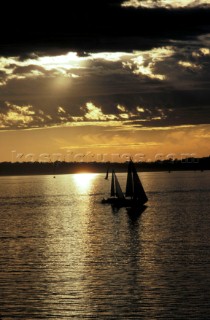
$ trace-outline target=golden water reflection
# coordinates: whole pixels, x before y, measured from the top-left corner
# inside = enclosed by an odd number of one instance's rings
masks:
[[[77,188],[82,192],[87,192],[90,188],[93,182],[98,175],[99,174],[91,173],[78,173],[73,175],[73,179],[75,183]]]
[[[210,216],[207,210],[210,196],[209,181],[209,174],[197,173],[187,173],[184,180],[185,173],[174,173],[170,175],[163,173],[146,173],[145,178],[150,200],[147,208],[143,214],[136,219],[131,218],[123,207],[117,212],[113,212],[110,206],[102,205],[99,201],[109,185],[102,175],[83,173],[79,174],[58,176],[54,180],[52,176],[20,177],[13,179],[6,177],[0,179],[1,208],[0,221],[1,226],[0,247],[0,308],[1,318],[13,320],[20,319],[138,319],[150,320],[155,319],[170,320],[181,319],[207,319],[210,312],[209,302],[210,288],[209,266],[210,262],[208,253],[210,240]],[[189,183],[194,187],[187,193]],[[121,175],[125,182],[125,175]]]

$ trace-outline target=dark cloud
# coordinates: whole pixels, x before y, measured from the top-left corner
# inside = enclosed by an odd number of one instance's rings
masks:
[[[13,27],[7,27],[4,20],[1,20],[1,29],[5,31],[1,35],[1,39],[0,54],[20,54],[22,59],[24,59],[33,52],[51,50],[55,52],[73,50],[81,52],[95,51],[110,51],[122,50],[127,51],[135,49],[139,49],[143,50],[152,48],[168,42],[168,39],[182,39],[193,38],[199,35],[209,33],[210,29],[210,11],[209,7],[201,8],[165,9],[160,8],[152,9],[140,8],[138,9],[121,7],[123,0],[85,1],[71,1],[67,10],[65,2],[58,5],[44,8],[41,3],[36,3],[32,10],[27,10],[23,4],[17,3],[12,10],[16,13],[12,18],[12,23]],[[10,12],[9,8],[5,8],[4,12]]]
[[[15,66],[13,73],[14,74],[20,74],[18,75],[30,73],[34,71],[38,71],[44,74],[46,74],[46,70],[43,67],[35,65],[30,65],[26,66]]]
[[[142,126],[147,128],[158,127],[184,126],[197,125],[210,124],[209,118],[210,114],[209,106],[203,107],[198,106],[196,107],[180,108],[175,108],[170,111],[164,107],[161,111],[165,114],[165,117],[161,118],[161,112],[156,109],[151,113],[149,117],[143,118],[145,121],[140,120],[123,123],[126,125],[137,127],[142,127]]]
[[[35,60],[39,57],[38,56],[36,53],[32,52],[26,53],[28,52],[23,52],[25,53],[21,53],[18,57],[19,62],[20,61],[24,61],[28,59]]]

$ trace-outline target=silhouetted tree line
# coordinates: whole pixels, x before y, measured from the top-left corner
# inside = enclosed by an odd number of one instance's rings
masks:
[[[127,169],[127,162],[123,163],[97,162],[61,162],[57,161],[52,163],[46,162],[1,162],[0,165],[0,175],[22,175],[47,174],[51,175],[76,173],[80,172],[105,173],[108,167],[110,167],[110,170],[113,169],[117,172],[125,172]],[[142,171],[166,171],[191,170],[210,170],[210,155],[209,157],[199,158],[200,159],[192,158],[188,158],[180,160],[177,159],[173,160],[172,159],[166,160],[160,160],[153,162],[142,162],[136,163],[137,170]]]

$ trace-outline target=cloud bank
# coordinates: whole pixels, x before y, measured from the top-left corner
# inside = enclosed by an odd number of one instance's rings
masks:
[[[45,53],[32,53],[24,58],[19,56],[0,57],[0,130],[33,128],[59,126],[79,126],[93,122],[98,126],[103,121],[110,125],[118,123],[123,126],[142,127],[155,127],[200,124],[209,124],[210,114],[209,108],[210,94],[209,90],[210,82],[210,51],[208,46],[209,36],[204,36],[194,41],[189,41],[188,46],[184,46],[178,41],[173,41],[170,45],[149,50],[128,52],[103,52],[82,54],[74,52],[69,52],[65,54],[54,55]]]

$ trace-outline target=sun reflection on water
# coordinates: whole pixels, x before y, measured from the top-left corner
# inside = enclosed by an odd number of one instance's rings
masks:
[[[94,179],[96,178],[98,174],[92,173],[77,173],[79,174],[75,174],[73,178],[76,185],[79,190],[83,192],[87,192],[90,188]]]

